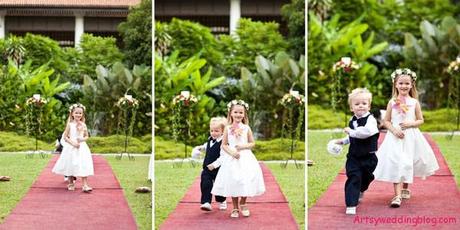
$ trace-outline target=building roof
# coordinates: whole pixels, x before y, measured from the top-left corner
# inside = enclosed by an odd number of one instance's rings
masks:
[[[142,0],[0,0],[0,7],[15,7],[19,8],[40,7],[52,8],[56,7],[71,8],[127,8],[127,7],[139,4]]]

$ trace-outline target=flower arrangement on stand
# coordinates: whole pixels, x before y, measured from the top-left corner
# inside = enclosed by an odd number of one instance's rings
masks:
[[[290,139],[290,144],[289,148],[290,156],[286,161],[286,162],[281,164],[282,168],[286,168],[290,160],[294,161],[296,168],[302,168],[302,165],[297,163],[296,159],[292,156],[297,145],[297,140],[299,139],[302,127],[303,127],[303,122],[305,106],[305,97],[299,93],[299,91],[291,91],[284,95],[280,101],[280,104],[284,107],[283,114],[282,135],[281,133],[282,139],[286,136]],[[281,144],[284,145],[284,143]]]
[[[176,142],[181,140],[184,144],[184,157],[179,164],[172,164],[181,167],[183,162],[188,157],[187,150],[187,143],[190,136],[190,131],[191,123],[190,114],[192,106],[198,102],[198,99],[188,91],[181,91],[181,93],[173,98],[172,103],[174,108],[173,121],[173,135]],[[192,167],[195,167],[195,163],[192,159],[191,162]]]
[[[449,137],[451,140],[453,136],[455,131],[460,129],[460,73],[460,56],[453,60],[455,61],[450,62],[448,68],[447,66],[447,71],[451,76],[448,88],[449,91],[448,96],[448,108],[454,108],[456,111],[456,129],[452,130],[452,134]],[[452,119],[449,113],[448,114],[448,119]]]
[[[117,100],[116,106],[120,108],[120,112],[118,118],[118,126],[117,133],[120,133],[120,127],[124,128],[123,129],[124,141],[124,152],[121,152],[119,156],[115,157],[118,159],[121,159],[124,153],[128,155],[128,159],[133,160],[135,159],[134,156],[131,156],[127,149],[129,142],[129,138],[132,137],[134,127],[136,119],[137,110],[139,106],[139,101],[130,95],[125,95]]]
[[[26,117],[27,135],[32,135],[35,139],[35,151],[31,153],[26,155],[26,157],[33,157],[33,154],[38,152],[38,141],[39,137],[42,132],[41,127],[43,112],[43,107],[49,102],[39,94],[35,94],[26,100]],[[40,155],[43,159],[45,156],[43,152],[40,152]]]
[[[345,113],[344,122],[345,127],[347,122],[346,116],[347,118],[348,107],[346,102],[348,93],[348,82],[350,81],[353,74],[358,68],[359,70],[359,65],[355,62],[349,57],[343,57],[332,66],[333,78],[333,86],[331,103],[332,107],[334,113],[341,112]]]

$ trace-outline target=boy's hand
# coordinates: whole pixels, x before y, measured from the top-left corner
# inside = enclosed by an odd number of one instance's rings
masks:
[[[336,139],[335,142],[335,144],[343,145],[343,141],[340,139]]]
[[[346,134],[350,134],[349,133],[351,129],[352,128],[347,127],[343,129]]]
[[[212,164],[208,164],[210,165],[207,165],[207,168],[211,171],[215,169],[215,168]]]

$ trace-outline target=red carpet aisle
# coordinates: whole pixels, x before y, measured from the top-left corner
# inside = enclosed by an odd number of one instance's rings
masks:
[[[54,156],[23,199],[19,203],[5,221],[0,227],[1,230],[10,230],[14,229],[27,230],[45,229],[49,230],[56,229],[79,229],[83,230],[94,229],[102,230],[109,229],[137,229],[135,220],[124,196],[120,185],[106,160],[100,156],[93,156],[95,176],[89,177],[89,183],[94,189],[92,193],[86,194],[81,191],[81,179],[79,178],[77,182],[77,186],[75,191],[67,191],[66,182],[63,181],[63,176],[52,174],[51,170],[58,156]]]
[[[196,179],[176,208],[159,228],[162,230],[183,230],[181,229],[193,230],[220,229],[218,230],[233,229],[243,230],[246,229],[255,230],[259,229],[270,230],[281,229],[285,230],[298,229],[298,226],[289,208],[288,203],[274,177],[265,165],[261,163],[262,170],[264,175],[266,190],[265,194],[261,196],[253,198],[248,198],[248,206],[251,212],[251,216],[247,218],[241,216],[238,218],[229,218],[232,207],[231,198],[227,198],[228,208],[226,211],[220,211],[213,199],[213,211],[207,213],[199,209],[201,196],[200,187],[200,176]],[[298,192],[303,192],[303,186]]]
[[[373,229],[377,228],[382,229],[404,229],[412,227],[416,229],[459,229],[460,223],[460,193],[454,180],[453,176],[437,146],[429,135],[425,135],[435,153],[440,168],[434,176],[428,177],[425,181],[418,178],[414,178],[414,183],[409,188],[412,193],[412,197],[408,200],[403,200],[401,208],[389,208],[388,204],[393,196],[393,185],[389,183],[374,181],[371,185],[369,190],[365,194],[363,202],[357,207],[357,215],[345,215],[344,192],[344,184],[346,180],[346,176],[344,170],[342,170],[327,190],[312,208],[308,209],[308,229]],[[382,134],[379,143],[383,140]]]

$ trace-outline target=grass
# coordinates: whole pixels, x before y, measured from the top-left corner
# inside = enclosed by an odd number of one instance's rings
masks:
[[[13,132],[0,132],[0,152],[17,152],[35,150],[35,139],[27,136],[19,135]],[[90,137],[87,142],[91,149],[95,153],[118,153],[124,150],[124,136],[120,136],[112,135],[114,136],[98,137]],[[141,137],[135,137],[129,138],[129,145],[126,151],[133,153],[144,153],[149,154],[152,152],[151,145],[151,135],[146,135]],[[55,141],[48,143],[38,140],[38,150],[54,151],[55,147]]]
[[[308,168],[307,174],[308,178],[307,189],[308,187],[308,207],[311,207],[326,190],[335,178],[340,169],[344,167],[346,159],[345,153],[338,156],[332,156],[327,152],[326,147],[327,144],[330,139],[336,138],[331,132],[322,132],[308,131],[308,159],[313,160],[315,164],[314,166]],[[342,151],[346,152],[346,148]]]
[[[459,188],[460,190],[460,156],[458,148],[459,148],[460,144],[460,137],[459,135],[453,136],[451,140],[447,139],[445,135],[432,135],[433,138],[438,145],[439,149],[440,147],[441,152],[446,160],[449,167],[452,173],[454,174],[458,189]]]
[[[34,158],[26,159],[24,154],[0,154],[0,174],[9,176],[13,179],[9,182],[0,182],[0,224],[27,192],[32,184],[48,162],[50,158],[42,158],[35,156]],[[113,157],[106,157],[119,181],[129,205],[135,217],[139,229],[151,229],[152,220],[151,193],[145,194],[140,194],[134,193],[135,188],[142,186],[151,186],[151,184],[147,179],[149,157],[136,157],[136,161],[129,161],[125,159],[121,160],[117,160]]]
[[[150,230],[152,225],[152,193],[134,193],[135,189],[140,186],[151,187],[151,182],[147,179],[148,173],[149,157],[136,157],[134,161],[130,161],[127,159],[118,160],[111,156],[107,156],[106,158],[110,164],[123,189],[124,194],[132,211],[139,229],[142,230]]]
[[[335,157],[328,154],[325,147],[330,139],[335,138],[331,132],[324,132],[310,131],[308,137],[309,149],[307,157],[315,162],[315,166],[308,168],[308,207],[311,207],[327,189],[337,175],[340,169],[344,168],[346,158],[345,154]],[[433,138],[438,145],[452,172],[455,176],[455,179],[459,188],[460,174],[460,156],[458,153],[458,146],[460,146],[460,136],[454,136],[452,140],[448,140],[445,135],[432,135]],[[346,150],[345,147],[343,154]]]
[[[24,154],[0,154],[0,175],[12,177],[10,182],[0,182],[0,224],[4,221],[5,217],[9,214],[19,201],[25,195],[36,178],[49,161],[49,158],[41,158],[37,156],[26,159]]]
[[[275,139],[267,141],[256,140],[256,146],[253,151],[257,159],[262,161],[269,160],[284,160],[290,158],[290,153],[288,152],[290,141],[287,139]],[[179,144],[175,142],[170,140],[166,140],[160,137],[155,137],[155,159],[158,160],[166,159],[183,158],[185,154],[183,149],[185,148],[184,144]],[[303,160],[305,155],[304,141],[297,141],[297,147],[293,155],[295,159]],[[187,146],[187,157],[190,155],[192,148],[191,146]]]
[[[344,125],[345,113],[339,113],[335,114],[331,109],[325,109],[317,105],[308,105],[308,122],[310,130],[319,129],[327,129],[342,128]],[[455,111],[446,109],[438,109],[440,110],[428,111],[424,110],[423,113],[425,123],[419,128],[425,132],[443,131],[456,129]],[[347,122],[351,115],[351,114],[350,112],[346,117]]]
[[[180,168],[173,168],[172,163],[166,162],[155,162],[155,229],[158,229],[160,225],[164,222],[167,217],[175,208],[186,192],[189,187],[199,174],[202,168],[198,167],[193,168],[187,164]],[[281,169],[279,164],[266,164],[272,171],[277,180],[280,185],[283,192],[289,201],[289,205],[299,226],[303,229],[305,225],[304,218],[305,209],[304,206],[304,178],[304,170],[298,170],[290,164],[287,169]]]

